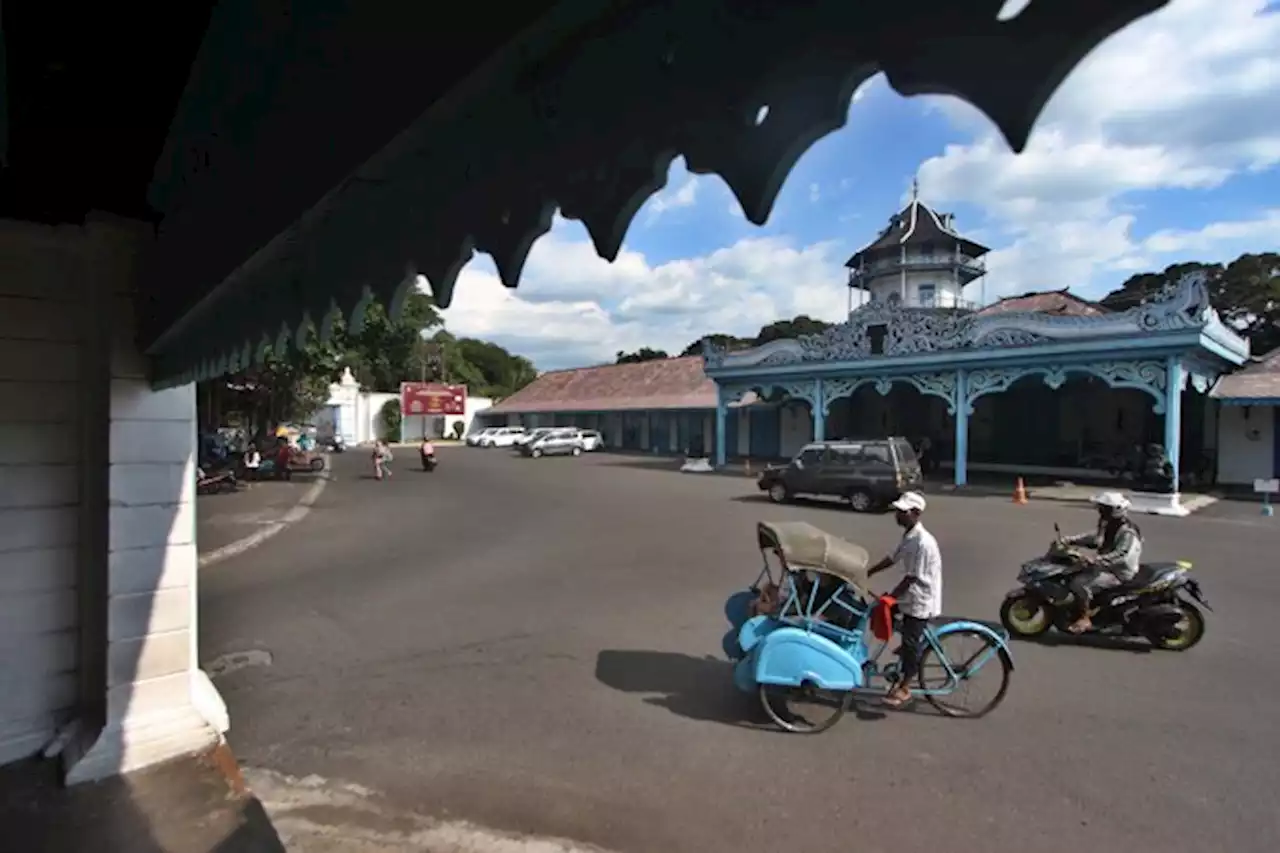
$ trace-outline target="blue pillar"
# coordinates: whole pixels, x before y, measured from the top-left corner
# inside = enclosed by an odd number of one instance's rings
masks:
[[[1173,481],[1172,488],[1175,493],[1179,491],[1180,446],[1181,442],[1182,410],[1181,406],[1183,385],[1185,378],[1185,370],[1178,356],[1170,356],[1167,361],[1165,409],[1165,431],[1164,446],[1173,470]]]
[[[967,457],[969,404],[967,392],[967,374],[965,370],[957,370],[955,398],[955,443],[954,466],[954,482],[956,486],[965,486],[967,482]]]
[[[727,463],[726,429],[727,407],[722,389],[717,384],[717,397],[715,431],[715,441],[716,467],[722,467]]]
[[[813,397],[813,441],[821,441],[825,440],[825,411],[826,407],[824,383],[820,377],[815,380],[815,391]]]

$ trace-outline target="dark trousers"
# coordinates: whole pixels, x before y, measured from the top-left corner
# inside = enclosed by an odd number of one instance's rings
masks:
[[[921,659],[925,644],[924,632],[929,620],[902,614],[900,627],[901,643],[898,652],[900,659],[901,684],[907,685],[918,677]]]

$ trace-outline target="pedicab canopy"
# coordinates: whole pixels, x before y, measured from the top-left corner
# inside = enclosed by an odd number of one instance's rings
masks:
[[[826,532],[807,522],[760,522],[758,526],[758,541],[760,548],[774,550],[790,571],[816,571],[832,575],[860,589],[865,589],[867,584],[867,570],[870,563],[869,553],[862,547]]]

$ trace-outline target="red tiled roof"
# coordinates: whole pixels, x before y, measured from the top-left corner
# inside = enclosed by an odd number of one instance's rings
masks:
[[[590,367],[546,372],[529,385],[491,407],[486,413],[591,412],[655,409],[714,409],[717,403],[716,385],[704,372],[702,356],[688,356],[636,363]]]
[[[1056,315],[1079,316],[1099,316],[1110,312],[1097,304],[1080,298],[1065,290],[1029,293],[1005,298],[976,312],[980,315],[1019,312],[1035,312]]]
[[[1280,400],[1280,349],[1279,347],[1257,361],[1218,381],[1210,393],[1212,397],[1220,399],[1260,400],[1269,399]]]

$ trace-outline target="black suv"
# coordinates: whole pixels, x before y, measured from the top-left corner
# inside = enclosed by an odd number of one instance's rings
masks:
[[[808,444],[784,467],[769,467],[759,476],[758,487],[777,503],[785,502],[797,495],[834,496],[846,500],[854,511],[865,512],[881,507],[895,500],[903,491],[920,489],[922,474],[918,459],[909,441],[901,436],[880,439],[825,441]]]

